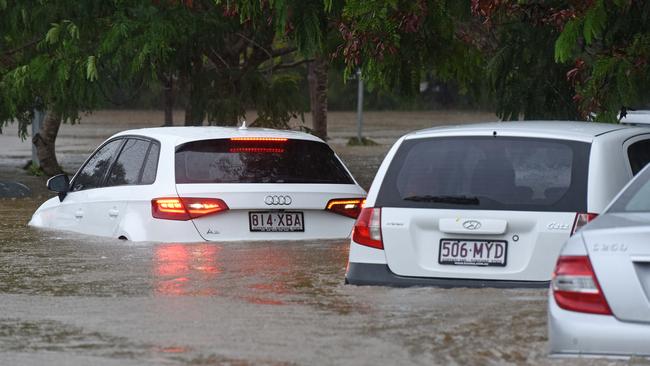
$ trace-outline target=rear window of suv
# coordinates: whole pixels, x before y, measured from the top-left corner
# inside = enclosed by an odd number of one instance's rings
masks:
[[[502,136],[491,137],[483,136],[424,138],[405,140],[399,148],[388,169],[377,198],[376,207],[396,207],[462,209],[574,212],[586,212],[588,164],[590,144],[576,141]]]
[[[189,142],[177,147],[175,157],[176,182],[180,184],[193,183],[313,183],[336,184],[354,184],[352,179],[334,153],[326,144],[314,141],[285,139],[278,140],[270,139],[248,140],[212,139]]]

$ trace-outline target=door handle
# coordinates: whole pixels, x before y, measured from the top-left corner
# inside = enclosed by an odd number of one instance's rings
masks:
[[[79,210],[76,210],[74,214],[75,218],[79,219],[83,218],[83,210],[81,209],[77,209]]]
[[[117,208],[113,208],[108,210],[108,213],[110,217],[117,217],[119,214],[119,210]]]

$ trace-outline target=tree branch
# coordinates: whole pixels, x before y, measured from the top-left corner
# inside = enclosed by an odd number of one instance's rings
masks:
[[[284,64],[282,63],[272,66],[262,70],[259,71],[263,73],[264,73],[282,69],[286,69],[296,67],[302,64],[314,61],[314,60],[315,59],[311,58],[309,59],[305,59],[289,63]]]

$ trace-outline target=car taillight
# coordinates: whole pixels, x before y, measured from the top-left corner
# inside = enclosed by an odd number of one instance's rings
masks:
[[[598,216],[598,214],[592,213],[577,213],[574,222],[572,230],[571,235],[575,234],[578,231],[584,226],[593,220]]]
[[[362,205],[365,199],[361,198],[351,198],[347,199],[333,199],[328,202],[326,206],[327,210],[344,216],[356,219],[359,215],[361,211]]]
[[[152,215],[154,218],[171,220],[180,220],[184,221],[228,210],[228,207],[223,200],[213,198],[169,197],[171,198],[156,198],[151,201],[152,209]]]
[[[552,289],[554,298],[559,307],[564,309],[578,312],[608,315],[612,314],[611,310],[600,287],[590,262],[588,256],[560,256],[556,265],[552,280]]]
[[[383,246],[381,230],[381,208],[371,208],[363,207],[354,226],[352,240],[357,243],[363,245],[379,249],[383,249]]]

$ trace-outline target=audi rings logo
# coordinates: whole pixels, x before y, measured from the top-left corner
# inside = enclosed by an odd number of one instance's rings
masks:
[[[465,229],[472,230],[476,230],[480,228],[482,226],[480,222],[475,220],[467,220],[462,223],[462,225]]]
[[[286,195],[269,195],[265,197],[264,201],[266,205],[289,205],[292,203],[292,199],[290,196]]]

